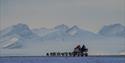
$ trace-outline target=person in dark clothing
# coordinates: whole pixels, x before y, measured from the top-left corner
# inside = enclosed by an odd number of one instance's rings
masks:
[[[86,55],[84,56],[88,56],[88,52],[87,54],[88,50],[84,44],[83,45],[81,49],[81,56]]]
[[[83,52],[87,49],[85,45],[83,43],[82,49],[81,47],[81,52]]]
[[[73,55],[74,56],[78,56],[80,54],[81,50],[81,46],[79,45],[78,45],[74,48]]]
[[[46,53],[46,56],[49,56],[49,53]]]
[[[80,52],[81,48],[81,47],[82,46],[78,45],[74,48],[74,52]]]

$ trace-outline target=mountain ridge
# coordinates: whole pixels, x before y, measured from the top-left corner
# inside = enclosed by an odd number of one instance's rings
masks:
[[[124,26],[120,24],[114,24],[110,25],[107,25],[103,27],[102,28],[99,32],[100,35],[109,36],[114,36],[125,37],[125,26]]]
[[[45,28],[41,28],[42,30],[42,36],[37,36],[41,31],[38,33],[34,33],[34,30],[32,30],[25,24],[19,24],[6,28],[6,30],[1,31],[0,34],[0,49],[4,49],[1,51],[6,53],[7,54],[3,53],[1,54],[9,55],[14,54],[14,53],[18,55],[21,51],[30,51],[32,50],[31,54],[41,54],[43,51],[43,53],[47,51],[47,52],[58,51],[72,51],[73,47],[74,47],[79,44],[84,44],[88,47],[89,51],[89,52],[98,53],[101,51],[114,53],[114,52],[116,53],[124,50],[125,45],[124,41],[125,41],[124,37],[115,36],[113,37],[108,36],[104,36],[100,34],[96,34],[92,32],[82,29],[75,25],[67,29],[67,26],[66,29],[64,25],[63,25],[59,27],[57,25],[57,28],[49,29]],[[6,51],[10,50],[11,52],[12,53]],[[26,55],[22,52],[23,54],[21,55]],[[12,32],[14,33],[9,33]],[[27,36],[24,35],[26,34]],[[39,31],[38,29],[37,31]],[[19,50],[20,52],[18,52]],[[30,34],[27,34],[28,33]],[[15,51],[17,52],[14,52]],[[36,52],[37,51],[39,52]]]

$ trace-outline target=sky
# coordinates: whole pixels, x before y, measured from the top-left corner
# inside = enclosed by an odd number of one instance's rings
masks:
[[[52,28],[58,25],[63,24],[64,24],[70,27],[74,25],[76,25],[81,28],[87,30],[94,32],[98,32],[104,25],[114,24],[116,23],[120,23],[123,25],[125,25],[125,0],[0,0],[0,29],[3,29],[10,26],[14,25],[18,23],[22,23],[26,24],[31,28],[42,28],[40,27]]]

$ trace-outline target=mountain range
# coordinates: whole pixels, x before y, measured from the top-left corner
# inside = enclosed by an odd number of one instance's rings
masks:
[[[56,51],[56,48],[55,46],[56,44],[59,45],[61,44],[63,46],[57,46],[58,47],[57,49],[62,48],[66,49],[67,47],[71,48],[76,45],[81,43],[82,44],[86,43],[88,47],[89,48],[93,50],[98,50],[100,53],[100,49],[102,52],[102,50],[104,51],[106,50],[102,47],[98,48],[97,45],[99,46],[105,44],[109,44],[107,43],[111,44],[109,46],[107,46],[113,48],[117,48],[114,46],[118,45],[118,41],[119,41],[119,46],[117,46],[121,49],[117,49],[121,51],[122,49],[125,50],[123,49],[125,34],[125,26],[124,26],[120,24],[114,24],[105,26],[98,32],[100,33],[95,33],[82,29],[81,29],[77,26],[75,25],[71,27],[71,28],[65,25],[64,24],[60,25],[57,26],[52,29],[43,28],[37,29],[31,29],[25,24],[20,23],[16,25],[14,25],[5,29],[1,31],[0,32],[0,49],[19,49],[32,48],[30,49],[37,47],[45,48],[43,47],[48,46],[49,46],[54,48],[54,46]],[[113,50],[114,52],[114,49],[110,49],[110,48],[109,49],[108,51]],[[48,47],[48,49],[49,49],[51,50],[52,49]],[[121,43],[122,45],[121,47],[120,45]],[[113,45],[112,47],[110,46],[111,45]]]
[[[112,25],[108,25],[103,27],[99,32],[99,34],[106,36],[114,36],[125,37],[125,26],[124,26],[120,24],[114,24]]]

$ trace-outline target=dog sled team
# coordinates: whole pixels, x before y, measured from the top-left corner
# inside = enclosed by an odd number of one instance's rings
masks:
[[[75,47],[73,52],[54,52],[46,53],[46,56],[71,56],[75,57],[76,56],[80,57],[81,55],[81,57],[84,56],[88,56],[88,50],[84,44],[83,43],[82,47],[79,45],[78,45]]]

